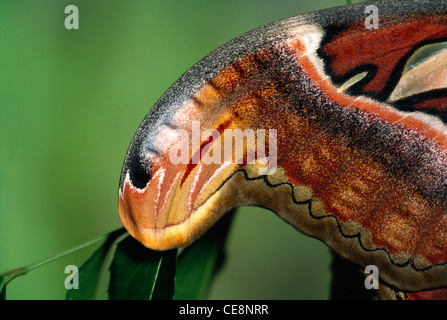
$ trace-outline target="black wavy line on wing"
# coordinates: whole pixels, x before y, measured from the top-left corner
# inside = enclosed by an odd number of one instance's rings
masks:
[[[346,235],[342,230],[338,218],[334,215],[326,212],[327,216],[316,216],[312,214],[312,204],[313,198],[305,201],[296,201],[294,191],[294,186],[288,182],[284,182],[276,184],[271,183],[267,178],[267,175],[250,178],[246,170],[242,168],[237,170],[227,178],[223,182],[216,190],[213,194],[217,193],[223,185],[239,172],[243,172],[244,176],[247,181],[262,180],[266,183],[266,185],[272,188],[277,187],[283,185],[288,185],[291,189],[292,200],[295,204],[300,205],[308,204],[308,207],[310,216],[315,219],[334,218],[338,229],[341,235],[346,238],[357,238],[359,244],[364,251],[369,252],[380,251],[384,251],[388,257],[389,261],[396,267],[404,267],[409,265],[416,271],[425,271],[430,269],[436,266],[440,266],[447,265],[447,262],[429,266],[424,268],[419,269],[413,264],[414,256],[413,256],[406,262],[402,264],[395,263],[392,258],[390,253],[384,248],[369,249],[364,246],[362,242],[360,232],[352,235]]]

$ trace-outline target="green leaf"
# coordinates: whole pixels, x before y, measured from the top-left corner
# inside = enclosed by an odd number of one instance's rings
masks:
[[[228,213],[211,229],[201,238],[185,249],[179,256],[177,266],[175,300],[190,300],[205,299],[209,289],[212,280],[217,272],[223,264],[225,255],[225,243],[235,209]]]
[[[5,283],[6,281],[4,277],[0,277],[0,300],[6,300],[6,283]]]
[[[66,299],[69,300],[90,300],[94,299],[98,282],[103,264],[108,252],[116,239],[126,231],[123,227],[108,234],[105,241],[79,269],[79,289],[71,289],[67,290]]]
[[[129,235],[118,244],[114,256],[110,269],[111,274],[109,288],[109,299],[114,300],[145,300],[149,299],[156,300],[165,300],[172,299],[174,294],[176,261],[177,257],[177,250],[161,251],[157,251],[151,250],[145,247]]]

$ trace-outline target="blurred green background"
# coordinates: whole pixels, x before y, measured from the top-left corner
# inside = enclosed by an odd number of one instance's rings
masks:
[[[117,187],[123,159],[134,132],[149,109],[170,85],[198,60],[223,43],[254,28],[273,21],[302,13],[345,4],[345,0],[282,1],[260,0],[119,1],[105,0],[86,1],[44,0],[0,0],[0,272],[36,261],[121,227],[117,209]],[[216,279],[210,295],[211,299],[327,299],[329,295],[330,273],[330,251],[318,241],[301,235],[270,212],[255,208],[244,208],[238,213],[229,238],[227,264]],[[7,288],[7,299],[61,299],[65,298],[64,269],[67,264],[81,265],[92,252],[92,248],[49,264],[13,281]],[[80,30],[65,30],[65,7],[71,3],[79,8]]]

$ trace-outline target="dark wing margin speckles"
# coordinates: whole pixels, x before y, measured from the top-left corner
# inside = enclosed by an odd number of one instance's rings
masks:
[[[379,29],[365,29],[365,5],[361,4],[325,10],[283,20],[255,29],[219,47],[187,71],[157,102],[140,125],[127,152],[119,187],[119,209],[121,220],[132,235],[148,247],[161,250],[188,245],[202,235],[226,212],[240,205],[255,205],[270,209],[301,232],[321,240],[340,255],[361,266],[378,265],[382,281],[404,292],[447,287],[447,145],[446,115],[447,69],[447,3],[443,1],[384,1],[376,3],[380,17]],[[238,130],[255,132],[253,140],[243,140],[242,154],[233,151],[232,161],[214,161],[225,151],[222,142]],[[187,161],[173,164],[172,151],[187,150]],[[265,167],[267,155],[275,154],[275,171]],[[262,142],[266,149],[264,155],[250,163],[251,155],[262,155],[257,147]],[[195,141],[195,122],[202,135]]]

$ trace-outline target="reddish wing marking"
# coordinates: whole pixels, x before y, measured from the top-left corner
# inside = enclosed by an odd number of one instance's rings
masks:
[[[367,83],[361,82],[362,86],[358,86],[353,93],[370,95],[383,101],[391,92],[398,81],[406,61],[412,53],[425,44],[447,40],[446,31],[447,23],[443,15],[415,14],[411,17],[407,17],[399,21],[399,17],[395,17],[391,20],[381,19],[379,30],[375,31],[364,28],[361,23],[347,27],[334,25],[328,28],[327,36],[323,41],[320,51],[327,61],[326,70],[332,77],[335,83],[341,84],[349,79],[354,74],[364,70],[370,72]]]
[[[386,101],[401,77],[406,60],[422,45],[447,38],[446,13],[435,12],[442,3],[433,8],[430,15],[421,15],[413,8],[411,13],[387,11],[388,4],[383,2],[380,13],[385,11],[380,29],[374,31],[366,30],[361,21],[354,21],[350,10],[339,20],[333,18],[342,13],[341,9],[295,18],[262,28],[239,38],[207,57],[181,78],[159,101],[143,122],[129,149],[120,183],[120,216],[130,233],[148,247],[163,249],[187,245],[202,235],[229,209],[239,205],[257,205],[270,209],[304,233],[319,238],[340,254],[360,265],[376,264],[381,271],[381,279],[403,290],[423,290],[447,285],[447,242],[447,138],[444,124],[432,117],[401,111],[432,108],[442,110],[445,97],[419,88],[419,100],[412,100],[411,106],[401,104],[414,96],[409,94],[391,104]],[[202,128],[215,128],[222,138],[225,128],[242,129],[274,129],[278,131],[278,171],[270,176],[258,176],[259,164],[239,165],[229,163],[209,164],[203,162],[172,166],[167,155],[177,140],[174,128],[188,129],[191,121],[200,121]],[[358,73],[367,71],[366,75],[345,92],[342,85]],[[211,143],[204,140],[192,154],[207,152]],[[246,145],[244,151],[254,150],[254,145]],[[362,6],[353,6],[351,10],[358,10]]]

